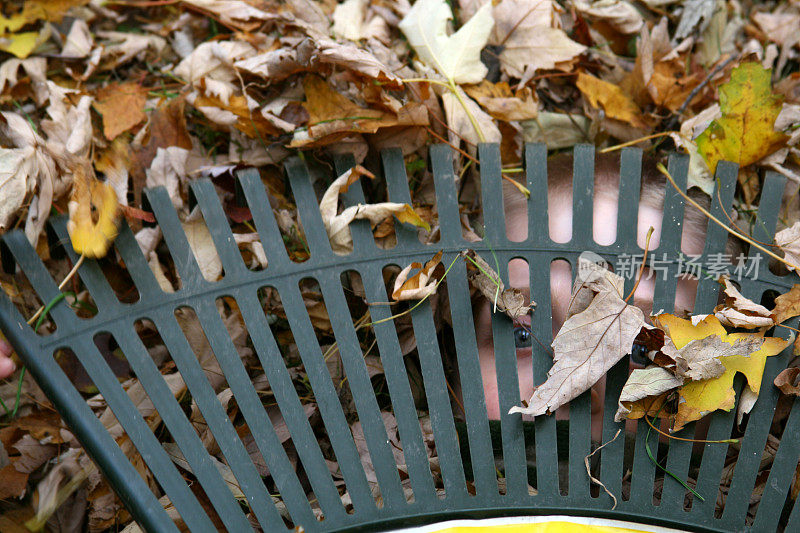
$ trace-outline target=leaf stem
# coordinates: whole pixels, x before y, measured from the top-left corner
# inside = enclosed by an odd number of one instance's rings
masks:
[[[627,303],[629,299],[633,296],[643,276],[643,272],[646,264],[646,260],[650,242],[651,237],[655,229],[651,226],[648,231],[646,238],[645,248],[642,260],[635,284],[628,295],[624,301]]]
[[[614,151],[630,146],[632,146],[644,141],[652,139],[661,137],[668,136],[673,133],[680,133],[673,131],[668,131],[666,132],[661,132],[646,136],[635,139],[624,143],[612,146],[599,150],[600,154],[608,153]]]
[[[38,319],[40,319],[35,328],[36,331],[41,324],[41,318],[57,303],[65,296],[62,292],[52,300],[45,306],[40,307],[37,311],[27,322],[29,326]],[[59,291],[63,289],[69,281],[75,274],[85,259],[85,255],[82,254],[71,270],[58,286]]]
[[[472,125],[478,136],[480,142],[486,142],[486,139],[481,129],[472,113],[470,111],[465,100],[461,95],[456,85],[453,80],[448,80],[450,85],[449,85],[451,90],[461,105],[468,117]]]
[[[678,477],[668,469],[660,465],[654,457],[650,448],[649,438],[653,425],[648,421],[649,426],[645,441],[645,446],[648,456],[654,465],[661,470],[680,483],[685,488],[691,492],[704,503],[705,499],[703,497],[684,481]],[[666,402],[664,401],[656,414],[655,419],[657,419]],[[645,413],[644,417],[647,421],[647,413]]]
[[[708,440],[698,439],[694,439],[679,437],[672,435],[661,430],[652,423],[645,414],[644,418],[647,423],[652,429],[665,437],[675,440],[686,442],[698,443],[719,444],[735,444],[739,442],[739,439]]]

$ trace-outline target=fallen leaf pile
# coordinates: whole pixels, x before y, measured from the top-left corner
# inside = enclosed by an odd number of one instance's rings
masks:
[[[616,421],[657,415],[670,420],[670,430],[674,432],[716,410],[730,410],[735,404],[734,377],[738,371],[747,379],[750,399],[757,398],[761,385],[766,358],[782,352],[790,342],[782,338],[764,336],[766,330],[778,323],[800,313],[795,290],[776,301],[776,307],[772,312],[742,296],[727,278],[721,278],[726,297],[724,303],[715,308],[715,314],[684,319],[667,313],[654,315],[652,325],[646,324],[641,310],[624,301],[622,291],[624,279],[581,257],[578,269],[593,274],[575,280],[567,319],[552,342],[554,358],[547,380],[536,388],[526,406],[512,408],[509,412],[535,416],[551,413],[597,384],[610,368],[632,351],[634,341],[644,345],[652,364],[646,368],[633,370],[620,394]],[[754,402],[740,402],[739,419],[751,409]],[[726,326],[758,330],[753,332],[728,332]],[[785,299],[792,298],[791,306]]]
[[[59,284],[74,265],[49,245],[68,246],[88,258],[97,257],[111,288],[123,304],[140,297],[113,244],[122,224],[128,224],[161,289],[176,292],[183,283],[144,194],[146,188],[163,187],[175,209],[201,273],[211,283],[226,275],[201,210],[191,208],[190,182],[208,178],[220,198],[243,262],[254,271],[270,265],[250,208],[272,210],[290,260],[300,263],[312,254],[282,165],[291,157],[303,158],[320,199],[323,222],[335,254],[352,252],[351,223],[367,219],[379,248],[393,248],[398,227],[412,228],[426,244],[434,243],[440,231],[433,178],[425,163],[431,143],[450,143],[465,236],[479,240],[480,170],[477,143],[498,142],[505,178],[521,177],[524,143],[543,142],[552,152],[586,142],[604,148],[630,142],[658,158],[676,149],[689,155],[689,185],[712,193],[716,162],[728,158],[740,164],[735,204],[740,228],[759,227],[753,211],[768,169],[789,179],[775,242],[790,264],[800,265],[800,138],[800,3],[547,0],[186,0],[174,1],[18,0],[0,8],[0,235],[20,228]],[[0,495],[18,522],[64,530],[99,531],[129,523],[130,518],[28,375],[19,381],[21,369],[0,385],[3,415]],[[778,298],[773,311],[749,301],[727,284],[724,301],[705,322],[688,326],[663,316],[650,336],[667,344],[653,348],[655,367],[634,371],[621,403],[643,413],[645,401],[671,396],[661,415],[684,421],[729,404],[733,374],[745,374],[753,394],[761,362],[778,344],[759,333],[796,315],[800,305],[796,290]],[[555,346],[556,365],[526,413],[550,412],[592,385],[646,327],[613,278],[602,275],[584,287]],[[439,287],[448,267],[439,256],[400,263],[385,279],[391,302],[430,299],[438,328],[450,318]],[[267,287],[258,294],[314,430],[323,426],[279,294]],[[465,262],[472,291],[491,301],[493,309],[517,320],[530,312],[534,303],[503,283],[490,257],[467,253]],[[236,302],[218,302],[218,311],[237,340],[237,348],[277,428],[282,421],[262,370],[252,354]],[[189,338],[256,465],[264,463],[208,348]],[[400,148],[411,193],[410,202],[387,202],[385,179],[362,171],[379,168],[379,152],[386,148]],[[113,339],[98,348],[155,432],[163,427]],[[319,286],[304,279],[299,290],[323,349],[336,353],[330,317]],[[155,328],[146,322],[135,327],[177,397],[184,395],[184,385]],[[59,352],[59,362],[107,427],[115,427],[109,410],[72,354]],[[23,274],[0,273],[0,286],[27,320],[43,306]],[[254,168],[271,199],[268,206],[243,206],[236,190],[235,172]],[[99,312],[79,275],[65,283],[66,302],[82,318]],[[395,319],[411,382],[421,383],[410,318]],[[351,276],[346,291],[354,320],[366,325],[370,316],[361,282]],[[381,360],[373,352],[374,335],[358,332],[376,391],[382,382]],[[356,417],[337,355],[326,360],[348,416]],[[227,481],[232,474],[189,404],[195,428]],[[46,230],[49,218],[67,216],[70,242],[55,242]],[[335,156],[352,153],[357,167],[332,180]],[[362,205],[345,205],[342,196],[356,178],[365,195]],[[149,483],[155,484],[124,435],[117,440]],[[166,436],[165,449],[187,479],[194,474]],[[344,501],[349,498],[335,455],[327,456]],[[180,326],[199,339],[196,320],[180,314]],[[573,368],[579,373],[575,388],[567,386],[563,376]],[[56,327],[47,314],[38,329],[44,335]],[[596,330],[595,322],[619,327],[607,332]],[[695,389],[710,383],[714,396]]]

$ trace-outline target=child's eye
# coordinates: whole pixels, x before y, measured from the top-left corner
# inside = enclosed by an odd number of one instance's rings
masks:
[[[650,362],[647,356],[647,351],[646,347],[638,343],[634,343],[632,347],[631,354],[631,362],[641,365],[645,365]]]
[[[517,349],[526,348],[531,346],[531,334],[529,329],[525,326],[517,326],[514,328],[515,346]]]

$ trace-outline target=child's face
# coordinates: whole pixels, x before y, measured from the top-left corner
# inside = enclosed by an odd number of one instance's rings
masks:
[[[476,331],[480,365],[489,419],[499,419],[500,412],[491,321],[492,305],[488,300],[483,300],[476,312]],[[551,339],[533,339],[530,330],[530,317],[525,317],[514,324],[518,376],[521,400],[528,400],[537,384],[533,382],[532,345],[537,346],[537,357],[549,346]],[[552,308],[552,336],[556,335],[565,320],[570,299],[573,277],[570,265],[564,261],[554,261],[550,269],[550,284]],[[609,244],[615,241],[617,210],[616,197],[601,193],[595,197],[594,214],[594,237],[597,242]],[[572,229],[571,198],[551,194],[548,199],[550,220],[550,238],[562,243],[570,240]],[[527,209],[518,202],[506,205],[507,234],[512,241],[521,241],[527,237]],[[658,245],[661,226],[661,213],[641,205],[638,224],[640,246],[644,248],[646,232],[653,225],[655,230],[650,242],[651,250]],[[646,315],[651,313],[655,280],[646,268],[633,298],[633,303],[643,309]],[[515,259],[508,262],[509,285],[528,293],[531,276],[526,261]],[[676,312],[692,310],[697,287],[696,281],[681,279],[678,284],[675,306]],[[604,378],[592,390],[593,438],[599,439],[602,426],[602,399],[604,395]],[[702,250],[702,240],[684,233],[683,248],[688,254],[699,254]],[[540,308],[533,312],[544,313],[548,311]]]

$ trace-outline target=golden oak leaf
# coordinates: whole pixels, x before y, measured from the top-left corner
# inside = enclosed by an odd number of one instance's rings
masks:
[[[788,138],[784,133],[774,131],[774,124],[782,108],[783,96],[773,93],[770,83],[771,69],[764,69],[760,63],[752,62],[742,64],[733,70],[730,81],[720,86],[719,91],[721,118],[715,120],[696,139],[697,148],[711,171],[715,172],[718,161],[723,160],[735,162],[742,166],[750,165],[781,148]]]
[[[112,186],[88,176],[82,165],[78,165],[75,170],[72,194],[68,205],[69,217],[67,227],[74,250],[78,253],[90,258],[104,257],[118,232],[117,223],[120,211],[116,193]]]
[[[618,86],[585,73],[578,73],[577,86],[593,107],[603,109],[608,117],[628,123],[637,128],[644,128],[649,127],[642,112],[633,100]]]
[[[108,140],[112,140],[122,133],[130,129],[148,118],[143,110],[146,102],[147,94],[145,90],[134,81],[120,84],[114,83],[98,90],[93,106],[102,117],[104,134]]]
[[[765,337],[761,348],[747,356],[733,354],[719,359],[726,369],[723,374],[714,378],[687,382],[678,390],[680,395],[676,417],[672,431],[679,431],[689,422],[697,420],[717,409],[729,410],[735,405],[735,392],[733,388],[733,380],[737,371],[745,375],[750,390],[757,395],[760,389],[766,358],[778,354],[787,346],[789,341],[774,337]],[[691,321],[679,318],[669,314],[661,314],[656,317],[655,321],[670,337],[677,348],[681,349],[692,341],[718,334],[722,341],[732,344],[749,337],[761,337],[756,333],[728,333],[718,319],[711,314],[695,324]]]

